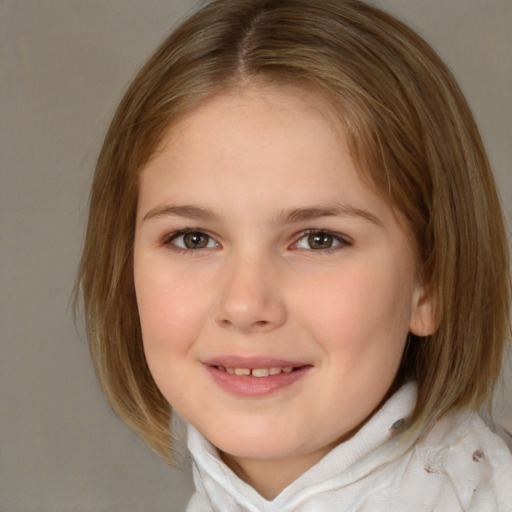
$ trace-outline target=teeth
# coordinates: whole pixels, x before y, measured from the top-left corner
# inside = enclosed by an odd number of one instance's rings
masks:
[[[252,371],[252,375],[255,377],[268,377],[270,373],[270,370],[267,368],[259,368],[257,369],[253,369]]]
[[[258,378],[272,376],[277,375],[283,372],[286,373],[290,373],[293,371],[293,367],[288,367],[280,368],[282,367],[259,368],[249,369],[251,368],[235,368],[229,367],[217,366],[217,370],[224,371],[232,375],[243,376],[247,376],[251,375]]]

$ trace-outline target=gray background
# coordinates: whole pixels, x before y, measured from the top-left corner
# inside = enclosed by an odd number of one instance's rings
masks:
[[[182,0],[0,0],[0,126],[1,212],[0,477],[0,512],[121,511],[182,511],[192,490],[190,476],[166,466],[114,417],[100,394],[93,376],[83,335],[76,331],[72,321],[70,297],[85,225],[88,190],[101,140],[120,95],[146,56],[195,3]],[[429,40],[454,70],[474,110],[487,145],[510,227],[512,223],[512,96],[512,1],[506,0],[383,0],[375,2],[406,20]],[[499,400],[498,417],[512,428],[512,406]],[[508,376],[506,387],[512,391],[512,380]]]

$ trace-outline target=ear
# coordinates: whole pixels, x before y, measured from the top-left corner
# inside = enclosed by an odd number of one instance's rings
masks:
[[[418,284],[413,295],[413,300],[411,317],[409,327],[409,331],[416,336],[424,337],[432,334],[437,330],[438,324],[436,310],[435,294],[430,290]]]

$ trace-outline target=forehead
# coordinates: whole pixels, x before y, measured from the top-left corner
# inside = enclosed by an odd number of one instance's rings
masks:
[[[295,110],[295,116],[300,114],[304,117],[320,119],[329,126],[332,131],[344,136],[343,117],[339,115],[340,107],[333,101],[313,88],[300,87],[292,84],[275,84],[256,78],[248,83],[231,85],[214,94],[198,100],[191,105],[186,107],[170,122],[152,156],[153,157],[174,143],[179,142],[181,136],[191,125],[204,127],[204,132],[212,128],[215,121],[230,115],[237,114],[242,118],[250,114],[251,119],[258,120],[272,111],[281,112],[288,115]],[[288,117],[284,115],[283,122]]]
[[[256,156],[262,163],[254,178],[264,176],[269,167],[276,171],[275,177],[283,176],[282,170],[287,166],[292,171],[294,162],[297,173],[288,173],[287,178],[291,180],[299,178],[299,172],[309,165],[312,171],[321,164],[333,173],[341,161],[352,164],[352,157],[343,129],[324,100],[317,95],[296,88],[270,87],[246,87],[212,98],[193,109],[170,126],[157,149],[142,170],[143,177],[150,169],[166,166],[172,179],[186,173],[189,178],[221,178],[238,165],[238,172],[230,172],[230,179],[242,178],[244,167],[252,165],[257,170]]]
[[[337,122],[325,101],[310,92],[294,88],[277,88],[265,87],[240,89],[221,96],[216,96],[192,111],[169,129],[160,146],[142,172],[139,204],[154,209],[167,203],[208,204],[217,209],[245,211],[247,205],[265,212],[276,212],[285,208],[337,207],[342,203],[354,211],[364,204],[366,208],[381,202],[373,190],[362,181],[354,163],[341,123]]]
[[[329,91],[324,91],[315,86],[300,86],[293,83],[276,83],[261,77],[255,77],[244,83],[229,84],[212,95],[198,100],[191,105],[186,106],[172,119],[156,147],[147,161],[139,170],[139,174],[151,166],[151,162],[167,151],[174,149],[190,147],[192,142],[205,144],[209,136],[218,133],[219,121],[228,114],[238,114],[239,118],[238,124],[231,115],[231,122],[235,133],[241,123],[247,121],[248,115],[254,122],[262,121],[269,112],[283,112],[282,122],[286,123],[287,118],[292,123],[300,117],[308,122],[321,124],[323,129],[338,138],[337,144],[341,144],[352,160],[361,180],[377,195],[393,207],[389,199],[389,191],[387,186],[377,185],[374,165],[377,160],[374,156],[376,150],[371,143],[372,137],[362,136],[367,130],[367,119],[357,113],[359,109],[345,105],[344,99]],[[247,135],[247,144],[255,141]],[[226,133],[226,141],[230,140],[230,135]],[[251,108],[257,104],[258,108]],[[276,120],[271,121],[274,126]]]

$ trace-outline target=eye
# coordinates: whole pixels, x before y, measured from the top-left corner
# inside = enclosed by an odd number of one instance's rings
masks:
[[[313,250],[326,250],[333,249],[340,246],[346,245],[350,245],[350,243],[340,235],[336,235],[327,231],[318,230],[314,230],[299,239],[295,244],[295,248]]]
[[[165,244],[171,244],[181,249],[190,250],[213,248],[218,247],[218,243],[211,237],[207,234],[201,231],[187,231],[173,234],[164,241]]]

